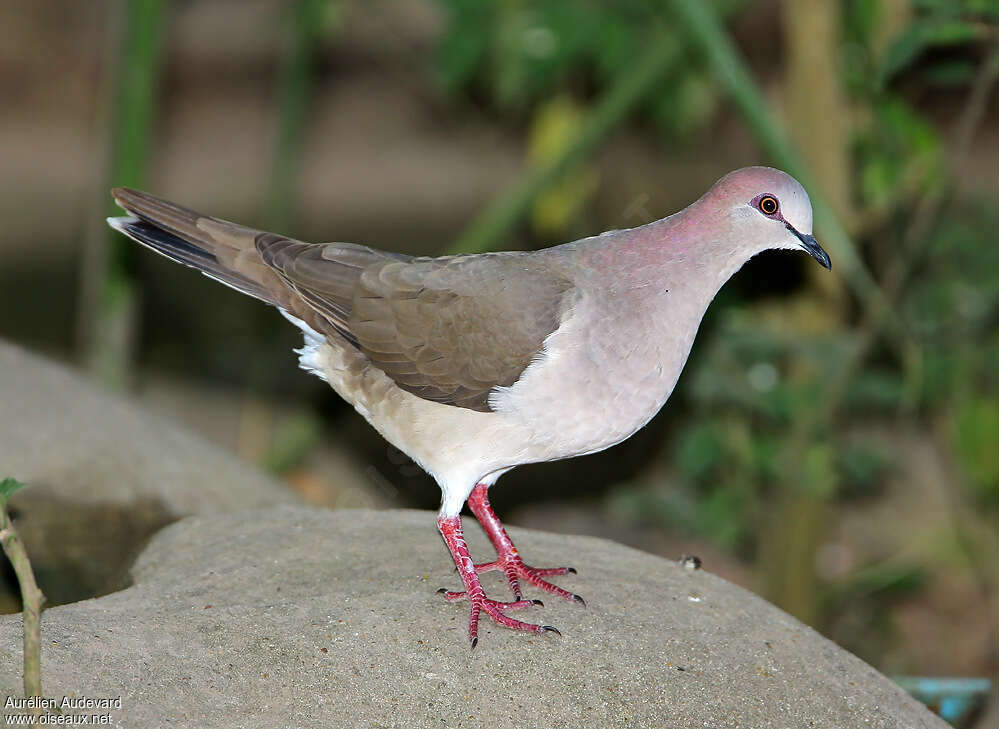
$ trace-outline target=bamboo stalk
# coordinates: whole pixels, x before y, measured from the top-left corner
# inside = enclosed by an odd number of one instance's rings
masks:
[[[112,100],[107,185],[141,186],[146,175],[158,84],[158,72],[162,41],[163,0],[133,0],[113,4],[111,28],[120,28],[117,54],[107,62],[113,67],[114,89]],[[83,356],[88,368],[95,377],[111,387],[122,388],[126,383],[132,355],[137,308],[131,261],[133,246],[102,224],[94,229],[84,261],[80,326]],[[121,211],[106,197],[107,215],[118,215]]]
[[[286,230],[295,215],[296,182],[300,166],[308,109],[314,78],[314,58],[329,0],[296,0],[292,7],[289,49],[283,56],[279,74],[277,134],[271,171],[268,223],[272,230]]]

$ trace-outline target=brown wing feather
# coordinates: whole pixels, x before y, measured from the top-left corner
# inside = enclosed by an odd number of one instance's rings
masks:
[[[330,267],[359,254],[357,248],[327,244],[312,250],[285,248],[287,259],[271,259],[290,283],[318,309],[346,330],[372,363],[391,377],[402,388],[425,399],[481,411],[490,411],[488,396],[495,387],[512,385],[541,350],[546,337],[559,326],[570,281],[527,254],[516,253],[406,260],[377,261],[361,268],[348,301],[342,286],[331,286]]]
[[[291,313],[307,322],[315,331],[342,334],[403,389],[425,399],[481,411],[490,411],[488,396],[496,387],[513,385],[541,350],[546,337],[559,326],[572,282],[537,258],[521,252],[417,259],[346,243],[311,244],[212,218],[142,192],[120,188],[112,192],[118,204],[138,218],[115,219],[112,224],[138,242]]]

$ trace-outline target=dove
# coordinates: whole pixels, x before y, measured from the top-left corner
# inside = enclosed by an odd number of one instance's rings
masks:
[[[726,174],[690,206],[661,220],[539,250],[417,258],[350,243],[309,243],[213,218],[137,190],[115,188],[112,197],[129,215],[107,219],[110,225],[138,243],[274,307],[304,332],[305,345],[298,351],[300,367],[324,379],[385,438],[433,477],[443,493],[436,524],[455,564],[464,589],[440,591],[447,600],[469,602],[468,639],[476,647],[480,615],[514,631],[561,634],[554,626],[521,621],[509,614],[543,605],[540,600],[524,598],[523,584],[585,606],[582,597],[554,584],[550,578],[576,572],[570,567],[538,568],[526,564],[489,503],[488,491],[501,475],[520,465],[580,456],[609,448],[637,432],[662,408],[676,385],[706,309],[722,285],[753,256],[767,249],[802,249],[829,270],[831,260],[812,235],[812,208],[806,191],[794,178],[774,168],[749,167]],[[474,563],[464,537],[460,513],[466,502],[496,550],[496,560]],[[478,575],[494,569],[504,574],[513,598],[504,602],[487,597]]]

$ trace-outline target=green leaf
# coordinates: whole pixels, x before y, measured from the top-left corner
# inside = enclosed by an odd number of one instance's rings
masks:
[[[974,76],[976,66],[967,60],[951,60],[940,62],[926,69],[925,74],[926,81],[932,85],[942,87],[958,87],[968,85]]]
[[[966,0],[965,5],[968,11],[972,13],[978,14],[992,20],[999,20],[999,4],[994,0]]]
[[[929,190],[944,177],[943,146],[936,131],[924,118],[901,99],[889,98],[877,104],[869,127],[858,142],[858,160],[861,172],[861,192],[873,207],[887,207],[895,200],[917,191]]]
[[[931,17],[924,20],[917,21],[908,27],[887,50],[881,63],[880,76],[881,83],[885,84],[905,68],[912,64],[916,58],[931,47],[956,45],[977,39],[981,32],[977,25],[963,20],[943,20],[938,17]]]
[[[494,26],[495,17],[490,6],[480,3],[471,3],[458,0],[443,3],[448,16],[448,31],[442,39],[437,52],[437,70],[441,83],[446,89],[453,91],[470,82],[485,57],[490,37],[490,29]]]
[[[0,506],[6,506],[7,498],[12,494],[18,490],[25,487],[25,484],[12,477],[8,477],[0,481]]]
[[[862,567],[846,577],[839,585],[834,587],[832,596],[840,601],[856,600],[862,597],[882,596],[887,597],[900,597],[911,594],[921,589],[927,580],[925,566],[912,564],[879,563]]]

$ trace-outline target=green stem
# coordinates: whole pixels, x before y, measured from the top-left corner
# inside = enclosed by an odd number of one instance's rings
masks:
[[[113,63],[114,87],[110,126],[112,133],[108,174],[108,185],[142,187],[148,166],[150,141],[155,114],[164,11],[162,0],[133,0],[114,4],[112,11],[120,22],[111,24],[120,28],[119,49]],[[88,320],[83,321],[85,356],[89,368],[96,377],[109,386],[122,388],[127,378],[134,335],[136,300],[132,269],[133,246],[121,236],[103,227],[93,246],[93,259],[85,269],[83,309]],[[106,204],[107,215],[120,215],[120,211],[108,197]]]
[[[113,126],[114,142],[111,153],[110,176],[115,185],[138,185],[145,179],[148,166],[151,134],[156,107],[164,14],[162,0],[132,0],[124,4],[120,51],[115,70],[117,76],[115,93]],[[120,243],[121,251],[131,251],[135,247],[119,235],[113,239]],[[107,203],[109,214],[120,214],[118,207],[109,199]]]
[[[25,696],[42,696],[40,669],[40,618],[42,605],[45,599],[36,582],[31,565],[22,541],[10,521],[6,508],[6,499],[0,499],[0,544],[12,565],[19,583],[23,607],[23,681]]]
[[[300,165],[308,109],[313,83],[313,59],[322,28],[328,0],[296,0],[292,8],[290,46],[282,61],[279,78],[277,134],[272,165],[268,225],[275,230],[286,230],[294,216],[294,202],[296,195],[296,180]]]

